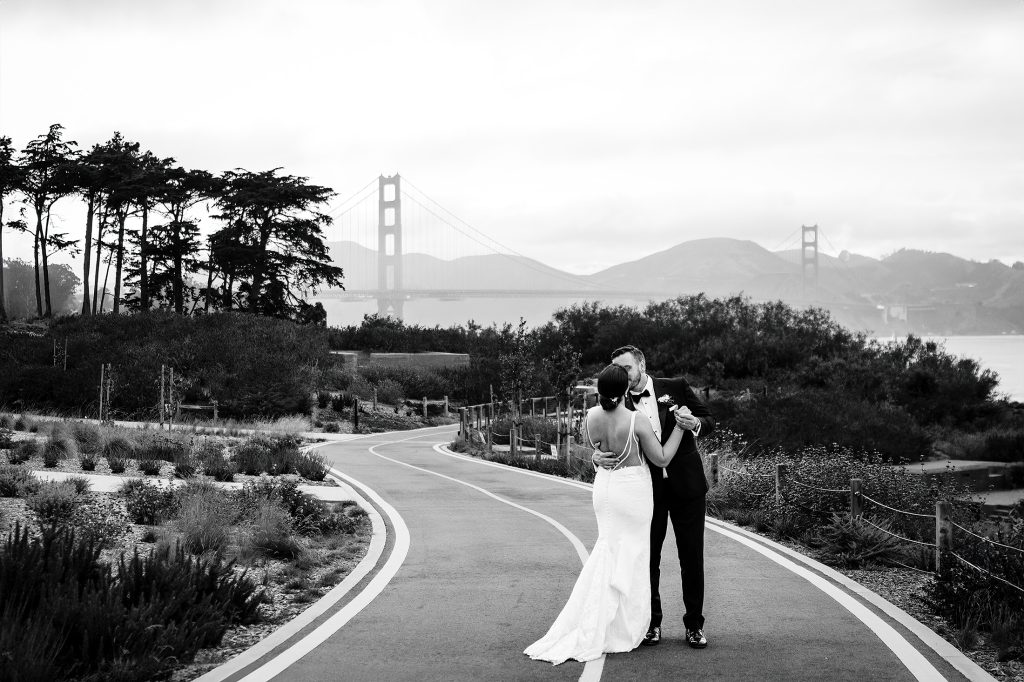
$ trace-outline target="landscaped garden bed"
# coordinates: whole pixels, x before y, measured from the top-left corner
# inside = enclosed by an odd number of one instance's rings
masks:
[[[0,679],[95,680],[192,679],[255,643],[312,604],[350,573],[367,551],[372,529],[365,511],[352,502],[326,503],[300,490],[299,485],[332,485],[322,458],[300,451],[300,438],[288,435],[254,435],[243,438],[101,427],[93,424],[36,420],[18,415],[0,415],[0,652]],[[122,477],[117,493],[94,491],[84,474]],[[32,471],[58,471],[66,474],[64,482],[41,481]]]

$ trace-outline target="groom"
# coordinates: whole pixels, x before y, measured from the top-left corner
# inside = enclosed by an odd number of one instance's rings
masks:
[[[661,638],[662,611],[659,590],[661,553],[670,517],[675,536],[682,576],[685,636],[690,647],[701,649],[708,645],[703,631],[704,619],[703,612],[704,586],[703,553],[705,498],[708,488],[701,458],[696,448],[695,436],[711,433],[715,424],[708,408],[696,395],[685,379],[654,378],[647,375],[644,354],[634,346],[624,346],[612,352],[612,361],[628,372],[629,386],[625,403],[628,408],[647,416],[664,445],[677,421],[687,431],[675,456],[665,469],[648,462],[652,475],[654,506],[650,535],[651,623],[642,644],[657,645]],[[594,465],[606,467],[615,466],[616,453],[594,452]],[[678,406],[678,417],[669,410],[673,405]]]

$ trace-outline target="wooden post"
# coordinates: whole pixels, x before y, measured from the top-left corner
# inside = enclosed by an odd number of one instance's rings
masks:
[[[540,462],[541,458],[541,440],[539,435],[535,434],[534,438],[535,454],[535,462]]]
[[[535,418],[536,404],[536,398],[531,398],[530,401],[531,401],[530,408],[530,414],[531,418]]]
[[[161,364],[160,385],[160,397],[159,408],[160,426],[163,427],[165,419],[165,365]]]
[[[862,488],[863,484],[863,480],[859,478],[852,478],[850,481],[850,503],[851,517],[857,519],[861,517],[863,510]]]
[[[465,439],[467,436],[466,432],[467,428],[467,407],[460,407],[459,410],[460,426],[459,435]]]
[[[425,420],[428,416],[428,413],[427,398],[424,396],[422,399],[422,409],[423,417]]]
[[[487,407],[486,436],[486,442],[488,453],[493,453],[493,434],[492,421],[494,417],[494,404],[489,402]]]
[[[775,501],[777,507],[781,507],[783,500],[782,491],[782,487],[785,476],[785,473],[787,465],[783,463],[778,463],[775,468]]]
[[[447,395],[445,395],[444,398],[444,416],[448,417],[449,411],[449,399]]]
[[[354,395],[353,400],[353,429],[358,431],[359,425],[359,397]]]
[[[99,421],[103,423],[103,408],[105,384],[104,378],[105,376],[105,363],[101,363],[101,373],[99,391]]]
[[[374,412],[376,412],[378,404],[378,395],[376,386],[373,390],[373,408]]]
[[[709,457],[710,461],[710,465],[712,482],[712,487],[717,486],[719,478],[719,457],[718,453],[711,453]]]
[[[936,533],[935,540],[936,548],[935,552],[936,574],[942,570],[942,558],[945,552],[949,551],[951,547],[952,535],[952,528],[949,517],[950,511],[950,503],[946,501],[936,501]]]
[[[558,403],[556,403],[556,410],[558,410],[558,446],[559,458],[565,462],[567,467],[569,465],[571,449],[569,441],[568,430],[565,413],[561,411]]]
[[[212,400],[213,410],[213,418],[215,422],[217,421],[218,417],[218,401],[216,400]]]

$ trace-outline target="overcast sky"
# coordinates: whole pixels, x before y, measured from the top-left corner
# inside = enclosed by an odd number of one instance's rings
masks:
[[[1024,0],[718,0],[714,2],[573,0],[407,0],[0,0],[0,130],[20,147],[58,121],[83,148],[107,140],[114,130],[189,168],[263,170],[276,167],[335,189],[342,200],[381,174],[398,173],[461,218],[514,250],[576,273],[589,273],[693,239],[720,235],[753,240],[770,249],[798,245],[800,224],[819,224],[826,253],[845,249],[877,258],[903,247],[949,252],[978,260],[1024,260]],[[57,207],[72,231],[80,229],[71,201]]]

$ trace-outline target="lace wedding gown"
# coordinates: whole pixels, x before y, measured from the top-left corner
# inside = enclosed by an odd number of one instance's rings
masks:
[[[648,467],[640,454],[640,466],[619,467],[609,470],[602,468],[596,472],[593,490],[593,503],[598,525],[598,539],[577,580],[568,601],[547,633],[523,652],[532,658],[559,664],[569,659],[588,661],[607,653],[631,651],[640,644],[649,626],[651,611],[649,560],[649,537],[653,508],[652,484]],[[639,446],[634,433],[636,413],[634,411],[626,446],[618,461],[625,461],[631,451],[638,452]]]

